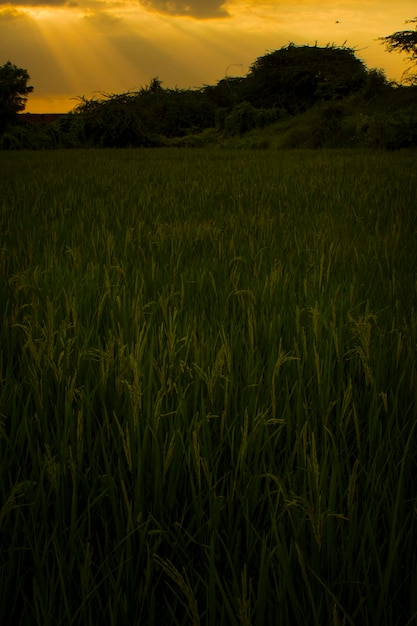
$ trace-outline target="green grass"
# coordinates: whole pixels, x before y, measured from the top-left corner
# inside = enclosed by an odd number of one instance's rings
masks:
[[[416,430],[417,370],[417,174],[414,153],[218,151],[161,150],[0,153],[0,623],[52,625],[220,624],[411,625],[417,620]]]

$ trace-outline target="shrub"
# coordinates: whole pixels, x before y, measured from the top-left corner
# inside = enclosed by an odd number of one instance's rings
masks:
[[[243,102],[235,106],[229,114],[224,116],[221,122],[223,124],[222,129],[228,135],[232,135],[241,134],[257,128],[262,128],[279,120],[287,114],[285,110],[277,108],[269,109],[257,109],[247,102]]]
[[[379,113],[373,116],[361,114],[358,118],[356,129],[356,133],[358,141],[367,147],[381,149],[396,150],[396,149],[417,147],[417,115],[412,107],[389,114]]]
[[[48,124],[19,123],[15,125],[9,125],[4,133],[0,134],[0,150],[17,150],[26,149],[30,150],[41,149],[46,149],[55,147],[54,137],[51,132]]]

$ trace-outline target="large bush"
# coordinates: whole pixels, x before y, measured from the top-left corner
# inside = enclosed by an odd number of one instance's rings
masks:
[[[216,115],[215,106],[205,95],[203,91],[179,90],[163,90],[158,79],[153,79],[150,86],[134,93],[106,95],[101,99],[82,99],[76,111],[81,117],[84,137],[86,142],[91,145],[105,147],[137,147],[156,146],[163,143],[163,138],[180,137],[215,126]]]
[[[351,48],[330,46],[323,47],[299,46],[291,44],[287,46],[258,58],[252,65],[246,81],[246,99],[256,107],[282,107],[294,113],[302,111],[323,100],[340,99],[360,89],[366,80],[366,67],[355,55]]]
[[[92,146],[101,147],[142,147],[158,145],[160,141],[149,128],[140,110],[135,104],[133,96],[129,94],[114,95],[102,100],[93,99],[91,100],[83,99],[77,109],[77,113],[81,116],[81,125],[85,143]]]
[[[359,143],[372,148],[394,150],[405,148],[413,148],[417,147],[417,114],[414,107],[385,114],[383,112],[373,115],[358,115],[356,132],[358,144]]]
[[[263,128],[287,115],[286,111],[278,108],[268,109],[257,109],[247,102],[242,102],[234,107],[230,113],[225,115],[221,123],[220,128],[224,131],[226,135],[234,135],[243,133],[256,128]]]

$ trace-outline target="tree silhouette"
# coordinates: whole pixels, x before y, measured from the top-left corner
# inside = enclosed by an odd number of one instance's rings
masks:
[[[417,74],[410,74],[411,68],[417,65],[417,28],[413,30],[398,31],[390,35],[379,38],[386,46],[389,52],[394,51],[405,52],[409,55],[407,59],[413,63],[411,67],[406,69],[403,76],[408,82],[417,83]],[[406,23],[417,23],[417,17],[406,21]]]
[[[18,112],[24,110],[27,100],[27,95],[33,91],[33,87],[26,85],[30,79],[29,73],[24,69],[20,68],[8,61],[7,63],[0,67],[0,133],[11,123],[15,120]]]
[[[354,50],[346,47],[338,47],[331,45],[324,47],[303,45],[299,46],[292,43],[287,46],[258,58],[252,65],[245,83],[246,89],[246,99],[255,106],[269,107],[276,106],[285,108],[291,112],[298,112],[307,109],[319,101],[343,98],[351,93],[359,90],[366,80],[366,68],[361,60],[355,57]]]

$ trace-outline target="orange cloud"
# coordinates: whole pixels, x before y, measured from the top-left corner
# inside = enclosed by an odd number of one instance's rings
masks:
[[[9,6],[14,5],[24,7],[47,6],[57,7],[61,7],[66,5],[70,6],[70,3],[65,0],[0,0],[0,5],[7,5]]]
[[[209,18],[222,18],[230,16],[224,8],[225,0],[139,0],[140,4],[145,8],[159,13],[176,16],[186,16],[200,19]]]
[[[28,100],[28,110],[41,112],[64,111],[74,107],[73,96],[97,92],[118,93],[135,89],[148,83],[152,77],[159,76],[165,87],[192,88],[216,82],[226,74],[243,76],[257,57],[290,43],[313,45],[344,44],[353,47],[369,67],[383,67],[390,79],[399,80],[405,67],[402,55],[387,52],[377,38],[407,27],[405,21],[416,13],[414,0],[329,0],[0,0],[0,59],[7,60],[28,69],[35,91]]]

